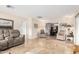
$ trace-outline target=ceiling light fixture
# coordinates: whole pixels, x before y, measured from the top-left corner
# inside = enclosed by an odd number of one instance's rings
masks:
[[[36,17],[41,18],[42,18],[44,17],[38,16]]]
[[[14,6],[10,5],[6,5],[7,8],[14,8]]]

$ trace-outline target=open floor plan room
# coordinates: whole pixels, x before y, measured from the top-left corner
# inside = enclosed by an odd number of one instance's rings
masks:
[[[79,5],[0,5],[0,54],[75,54],[79,53]]]

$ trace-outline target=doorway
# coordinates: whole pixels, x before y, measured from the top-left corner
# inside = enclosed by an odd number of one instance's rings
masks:
[[[56,36],[58,32],[58,27],[57,23],[46,23],[46,28],[45,26],[46,30],[46,34],[49,36]]]
[[[58,26],[54,26],[56,27],[51,27],[50,30],[50,36],[56,36],[58,31]]]

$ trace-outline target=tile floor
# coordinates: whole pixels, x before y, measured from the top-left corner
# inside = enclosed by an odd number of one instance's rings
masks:
[[[15,47],[13,47],[4,51],[1,51],[0,53],[3,54],[72,54],[73,53],[74,45],[71,43],[64,41],[57,40],[55,37],[48,37],[44,38],[40,38],[34,39],[29,39],[29,40],[25,42],[26,43]]]

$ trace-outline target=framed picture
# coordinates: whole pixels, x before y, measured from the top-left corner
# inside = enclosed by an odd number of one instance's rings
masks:
[[[38,24],[34,24],[34,28],[38,28]]]
[[[6,19],[0,18],[0,28],[13,28],[14,22],[14,21]]]

